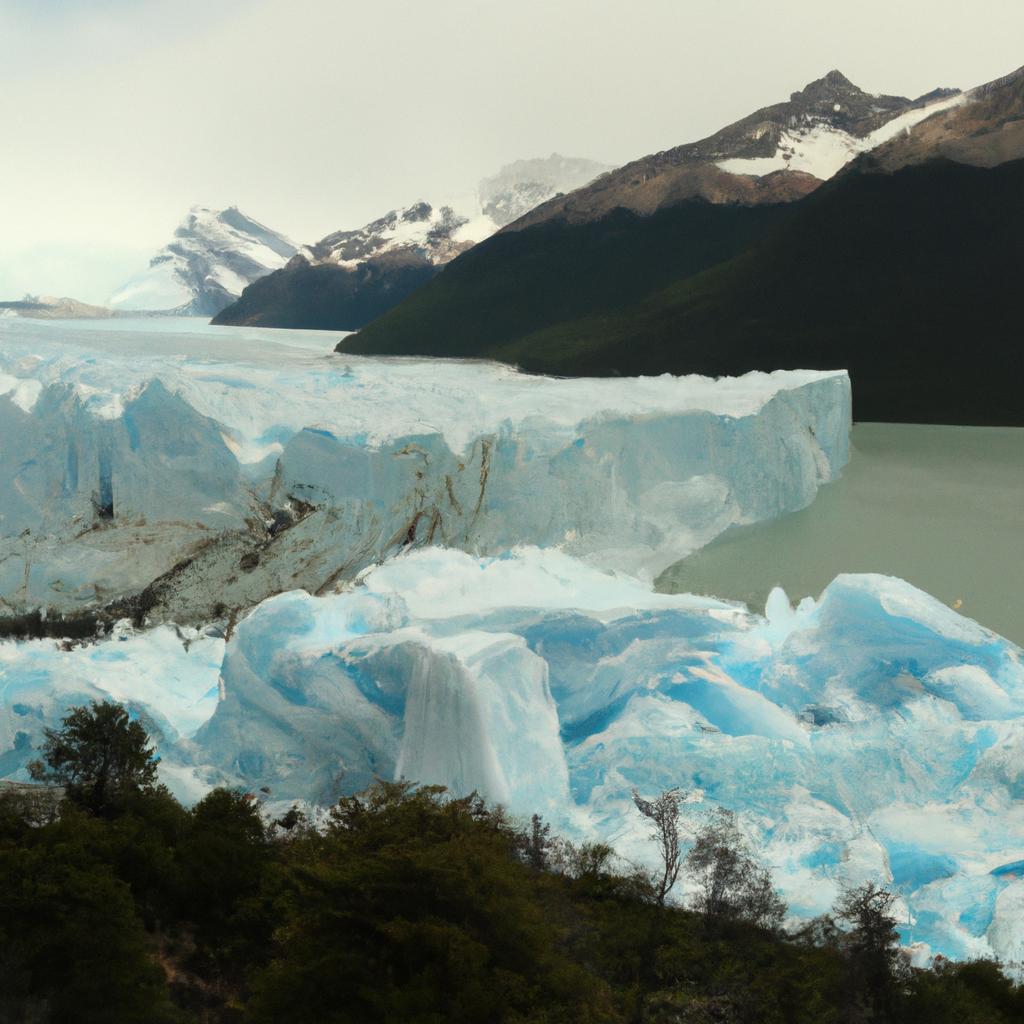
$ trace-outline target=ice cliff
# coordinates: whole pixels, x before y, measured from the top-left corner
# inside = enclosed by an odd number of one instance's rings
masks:
[[[669,377],[594,381],[528,377],[494,364],[352,359],[322,354],[323,336],[289,336],[290,346],[269,339],[275,332],[140,333],[97,328],[65,336],[58,325],[16,320],[0,326],[0,587],[0,607],[68,609],[103,604],[147,589],[146,606],[152,619],[199,623],[247,608],[282,590],[326,591],[376,561],[411,546],[439,544],[488,555],[525,543],[559,547],[596,565],[650,576],[735,523],[759,520],[804,506],[847,462],[850,386],[845,373],[789,371],[720,380]]]
[[[874,878],[899,890],[904,939],[952,955],[1022,956],[1024,672],[1020,650],[898,579],[845,575],[796,609],[776,590],[763,616],[713,598],[655,594],[650,575],[731,525],[803,507],[846,463],[850,389],[845,373],[787,372],[716,381],[696,378],[567,381],[527,377],[491,364],[349,359],[323,354],[323,336],[163,325],[144,333],[119,321],[69,328],[51,321],[0,322],[0,610],[92,608],[127,596],[147,631],[120,624],[106,641],[73,647],[62,641],[0,642],[0,777],[21,778],[44,733],[70,705],[109,696],[126,704],[159,743],[161,778],[186,799],[218,784],[270,790],[270,800],[326,803],[382,775],[475,789],[521,813],[541,812],[566,836],[604,838],[630,859],[652,856],[629,789],[687,788],[689,821],[710,806],[734,808],[800,917],[826,910],[840,885]]]

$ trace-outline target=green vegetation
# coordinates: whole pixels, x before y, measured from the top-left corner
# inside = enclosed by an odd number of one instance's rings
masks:
[[[459,258],[425,288],[339,346],[340,350],[372,354],[423,354],[496,358],[536,372],[581,376],[693,373],[723,375],[784,368],[849,369],[857,420],[1002,425],[1024,425],[1016,382],[1024,373],[1024,348],[1019,344],[1018,271],[1024,226],[1024,160],[985,169],[938,160],[887,174],[850,170],[801,200],[781,208],[710,207],[693,202],[643,219],[617,213],[593,224],[575,226],[556,222],[510,236],[500,235]]]
[[[731,1022],[814,1024],[868,1022],[1011,1022],[1024,1018],[1024,994],[989,963],[943,964],[930,972],[910,969],[897,951],[887,892],[867,887],[846,894],[834,918],[820,918],[795,935],[781,932],[778,897],[725,814],[708,820],[681,869],[699,882],[701,910],[690,911],[658,901],[667,879],[617,864],[609,846],[577,846],[554,837],[538,816],[524,825],[476,797],[454,798],[440,788],[380,782],[364,794],[343,798],[316,829],[295,809],[271,823],[251,796],[216,789],[189,811],[178,804],[133,756],[149,749],[105,704],[72,712],[46,746],[71,785],[58,814],[42,814],[23,789],[0,790],[0,1020],[15,1022],[168,1022],[293,1022],[297,1024],[483,1024]],[[93,764],[97,733],[134,753],[117,801],[96,809],[94,776],[74,768],[73,738],[78,737],[82,763]],[[681,861],[673,836],[678,793],[645,802],[656,835],[665,836],[669,874]]]
[[[554,221],[516,231],[501,232],[455,259],[432,281],[339,346],[339,350],[353,353],[501,357],[501,352],[517,353],[521,340],[556,324],[571,323],[582,317],[613,315],[672,284],[735,256],[776,225],[789,218],[795,208],[791,203],[756,206],[715,205],[702,200],[692,200],[645,217],[620,209],[596,221],[578,224]],[[534,352],[538,362],[557,372],[575,373],[569,354],[557,349]]]

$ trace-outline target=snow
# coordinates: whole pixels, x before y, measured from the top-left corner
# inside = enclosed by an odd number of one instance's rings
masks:
[[[187,263],[181,256],[173,256],[152,265],[148,269],[135,275],[112,296],[109,303],[111,308],[121,310],[164,310],[182,308],[192,299],[193,293],[186,280],[188,270]]]
[[[135,275],[113,295],[109,303],[111,308],[121,311],[179,311],[211,315],[225,306],[225,297],[237,297],[251,281],[282,267],[298,251],[294,244],[233,208],[214,210],[196,206],[192,208],[175,231],[174,239],[154,256],[147,269]]]
[[[342,565],[349,577],[411,539],[496,554],[522,542],[562,548],[599,566],[651,576],[730,526],[805,506],[848,460],[849,380],[843,372],[785,371],[718,380],[700,377],[576,380],[530,377],[494,363],[345,357],[329,352],[333,334],[199,328],[179,321],[108,322],[112,327],[17,320],[0,324],[0,374],[22,404],[0,401],[0,428],[9,439],[0,456],[0,593],[30,604],[69,608],[139,589],[220,532],[271,515],[258,501],[283,509],[296,498],[323,511],[286,553],[240,578],[235,564],[207,567],[205,589],[221,588],[230,606],[248,607],[281,588],[281,578],[316,591]],[[114,516],[99,533],[89,530],[101,492],[112,494]],[[30,552],[20,535],[32,530]]]
[[[915,125],[940,112],[964,104],[968,98],[961,93],[905,112],[861,139],[821,120],[782,132],[776,153],[768,157],[730,159],[718,162],[717,166],[731,174],[763,176],[782,170],[806,172],[822,180],[830,179],[855,156],[869,151],[911,129]]]

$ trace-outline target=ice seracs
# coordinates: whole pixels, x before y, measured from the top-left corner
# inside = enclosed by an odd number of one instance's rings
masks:
[[[298,590],[272,597],[239,622],[230,640],[167,627],[65,652],[54,641],[0,645],[0,763],[4,774],[20,778],[36,738],[65,705],[103,692],[123,701],[157,730],[163,774],[183,794],[217,783],[271,791],[274,801],[306,800],[323,805],[380,777],[414,779],[482,793],[518,814],[543,813],[563,835],[611,841],[621,855],[642,862],[652,855],[646,830],[633,809],[629,791],[684,787],[687,828],[709,807],[733,808],[799,917],[826,911],[841,887],[873,879],[900,893],[902,937],[926,954],[1019,956],[1022,932],[1017,921],[1024,850],[1019,763],[1024,750],[1024,668],[1022,651],[902,581],[875,575],[841,575],[820,596],[793,610],[777,591],[765,616],[714,598],[658,594],[636,578],[597,569],[558,550],[525,547],[491,558],[435,547],[409,552],[367,572],[342,592],[317,598]]]

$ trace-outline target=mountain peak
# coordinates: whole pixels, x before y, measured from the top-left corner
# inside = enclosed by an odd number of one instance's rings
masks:
[[[187,315],[212,315],[233,301],[250,282],[282,266],[296,253],[297,248],[290,240],[241,212],[237,206],[215,209],[196,204],[192,206],[175,231],[172,240],[154,256],[148,269],[134,276],[111,298],[111,305],[119,310],[144,311],[173,311]]]
[[[847,99],[861,99],[869,95],[853,83],[840,70],[833,69],[820,78],[808,83],[803,89],[791,94],[789,102],[798,104]]]

